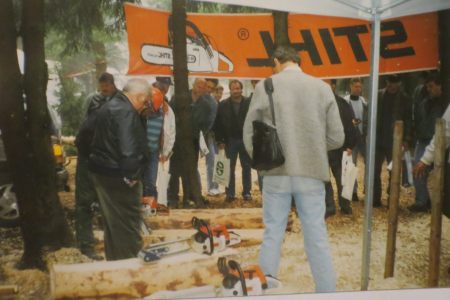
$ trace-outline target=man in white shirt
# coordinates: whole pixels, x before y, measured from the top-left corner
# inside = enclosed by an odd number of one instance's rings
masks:
[[[352,155],[353,161],[356,165],[359,152],[365,159],[365,151],[366,143],[365,143],[367,128],[367,103],[365,99],[361,96],[362,92],[362,82],[360,78],[352,78],[350,81],[350,94],[343,97],[352,107],[355,117],[353,121],[354,125],[357,126],[360,136],[356,145],[353,149]],[[357,186],[355,183],[355,188],[353,194],[352,201],[358,201],[357,190]]]

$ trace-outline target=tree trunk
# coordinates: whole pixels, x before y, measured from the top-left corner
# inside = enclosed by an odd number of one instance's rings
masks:
[[[223,209],[181,209],[171,210],[169,216],[159,216],[159,215],[147,217],[145,219],[146,223],[154,230],[167,229],[192,229],[192,216],[205,220],[212,225],[224,225],[229,229],[259,229],[264,228],[263,220],[262,219],[263,213],[262,208],[243,208],[237,209],[231,208],[227,209],[221,208]],[[292,227],[295,218],[295,214],[290,211],[287,227],[289,231]]]
[[[181,173],[183,184],[183,199],[185,203],[189,198],[195,202],[200,207],[204,206],[204,202],[201,193],[199,179],[197,175],[197,166],[195,160],[195,151],[193,142],[194,138],[192,133],[191,114],[190,106],[191,104],[191,98],[189,94],[186,43],[186,0],[172,0],[173,44],[175,95],[174,94],[176,104],[175,111],[176,118],[178,119],[176,133],[175,150],[178,154],[179,159],[174,161],[175,167]]]
[[[450,99],[450,10],[446,10],[438,12],[439,32],[439,39],[440,61],[441,65],[440,66],[442,85],[442,99]]]
[[[289,46],[290,44],[290,40],[288,34],[288,12],[278,11],[273,11],[272,13],[274,21],[274,33],[275,47],[280,46]]]
[[[140,299],[159,291],[170,290],[177,290],[208,285],[220,286],[224,276],[218,271],[217,264],[218,257],[226,257],[239,254],[235,249],[227,249],[222,252],[216,253],[210,256],[205,254],[199,254],[192,251],[166,257],[152,263],[145,264],[138,258],[105,262],[99,262],[65,265],[53,265],[50,273],[51,299]]]
[[[24,242],[24,253],[19,268],[46,268],[41,257],[43,246],[49,246],[55,248],[69,245],[72,240],[70,231],[57,195],[55,166],[50,137],[50,118],[48,113],[45,95],[47,80],[47,74],[44,53],[44,1],[24,1],[22,15],[22,26],[21,31],[23,36],[25,61],[25,74],[22,88],[16,52],[16,38],[14,14],[11,1],[1,1],[0,8],[1,21],[0,28],[0,88],[3,94],[0,109],[0,123],[5,144],[5,148],[15,187],[21,219],[21,229]],[[26,96],[26,111],[23,104],[22,94]]]
[[[212,225],[224,225],[230,229],[255,229],[264,228],[262,220],[262,208],[242,208],[240,209],[183,209],[171,210],[169,216],[153,216],[146,218],[146,223],[153,229],[192,229],[192,216],[205,220]]]

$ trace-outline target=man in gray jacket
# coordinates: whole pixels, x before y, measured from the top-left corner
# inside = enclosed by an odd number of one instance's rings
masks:
[[[329,169],[327,151],[340,148],[344,141],[344,133],[336,102],[330,87],[323,81],[303,73],[297,63],[299,59],[295,49],[287,47],[277,47],[273,56],[275,75],[272,76],[274,89],[273,93],[275,114],[277,122],[277,130],[285,157],[285,163],[279,167],[263,172],[263,209],[265,229],[259,258],[259,262],[266,275],[276,276],[279,268],[281,247],[293,196],[304,233],[304,248],[309,261],[317,292],[333,292],[336,288],[336,278],[332,263],[325,222],[323,217],[325,213],[325,192],[324,181],[329,181]],[[260,82],[256,87],[244,125],[243,136],[246,149],[251,156],[253,152],[252,137],[252,122],[259,119],[271,125],[272,121],[268,96],[264,89],[264,83]]]

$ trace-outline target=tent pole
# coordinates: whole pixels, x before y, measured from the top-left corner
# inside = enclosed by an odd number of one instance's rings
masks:
[[[369,137],[366,147],[366,151],[365,194],[365,211],[363,231],[363,248],[362,257],[361,280],[361,290],[367,290],[369,282],[370,258],[372,223],[374,179],[374,171],[375,161],[377,121],[378,91],[379,64],[380,56],[380,38],[381,26],[380,15],[375,9],[373,12],[371,42],[372,40],[371,55],[370,86],[371,94],[368,113],[369,119],[368,133]],[[375,8],[378,7],[378,0],[371,1],[373,2]]]

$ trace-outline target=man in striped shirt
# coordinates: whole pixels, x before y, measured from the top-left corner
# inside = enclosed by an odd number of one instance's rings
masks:
[[[175,116],[168,103],[164,101],[164,95],[167,91],[166,84],[170,85],[170,78],[163,78],[157,77],[157,81],[153,85],[152,105],[147,116],[146,128],[148,148],[150,152],[148,165],[146,167],[144,173],[143,198],[142,202],[154,209],[162,211],[167,210],[167,203],[157,203],[157,192],[156,183],[158,171],[158,162],[167,162],[171,153],[175,139]]]

